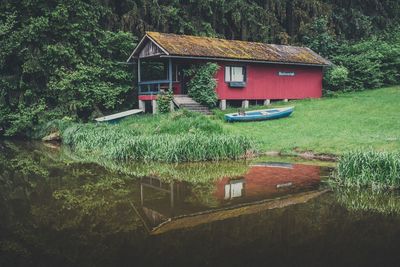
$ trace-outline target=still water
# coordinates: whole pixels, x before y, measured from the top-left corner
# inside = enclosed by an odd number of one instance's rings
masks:
[[[381,194],[365,191],[332,189],[326,181],[332,169],[311,164],[296,163],[276,158],[272,161],[231,162],[184,164],[179,165],[111,162],[106,160],[89,158],[71,153],[68,149],[39,143],[2,141],[0,145],[0,266],[398,266],[400,261],[400,201],[397,193]]]

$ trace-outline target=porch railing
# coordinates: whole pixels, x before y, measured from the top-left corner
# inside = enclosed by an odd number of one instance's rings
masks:
[[[170,89],[169,88],[170,81],[168,80],[159,80],[155,81],[148,81],[140,82],[138,83],[139,91],[139,95],[150,95],[159,94],[161,89],[166,90]]]

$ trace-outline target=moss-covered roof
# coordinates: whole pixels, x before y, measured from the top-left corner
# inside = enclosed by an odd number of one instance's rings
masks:
[[[168,55],[173,56],[198,57],[205,57],[244,60],[249,60],[273,62],[294,63],[316,65],[328,65],[331,63],[307,47],[303,47],[283,45],[279,45],[223,39],[206,37],[183,35],[155,32],[146,32],[146,36],[167,52]]]

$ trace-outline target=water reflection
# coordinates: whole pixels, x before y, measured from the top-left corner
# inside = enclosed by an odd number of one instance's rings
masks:
[[[112,162],[75,155],[62,148],[45,147],[40,144],[24,142],[0,142],[0,266],[234,266],[265,265],[266,261],[273,266],[297,266],[299,262],[312,266],[344,265],[348,266],[391,265],[400,261],[396,258],[400,240],[400,201],[395,193],[383,197],[366,191],[359,192],[334,188],[332,193],[324,193],[321,181],[331,170],[303,164],[264,162],[230,162],[169,165],[165,164],[128,164],[124,162]]]
[[[299,193],[310,192],[309,196],[320,196],[320,187],[321,177],[328,173],[328,169],[310,165],[269,162],[253,164],[244,175],[235,177],[225,177],[211,183],[205,188],[196,188],[195,184],[179,181],[166,182],[156,177],[141,177],[140,182],[140,205],[134,205],[134,209],[142,219],[148,230],[153,233],[165,232],[159,226],[167,228],[166,223],[189,217],[197,217],[197,221],[205,223],[215,220],[210,213],[227,209],[233,217],[241,214],[237,212],[233,212],[233,210],[274,200],[283,202],[281,198],[305,200],[304,194],[299,198]],[[173,222],[176,226],[187,227],[194,225],[177,222]],[[198,217],[207,217],[209,220],[202,220]],[[260,210],[254,208],[254,212]],[[296,200],[291,203],[296,204]]]

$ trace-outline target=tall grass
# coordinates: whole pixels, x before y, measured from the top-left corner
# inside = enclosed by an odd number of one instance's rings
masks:
[[[172,162],[216,161],[228,159],[240,159],[253,149],[253,144],[247,137],[223,134],[219,124],[202,115],[179,114],[157,117],[150,118],[145,116],[134,120],[129,120],[117,125],[97,124],[73,124],[62,132],[63,143],[72,146],[76,151],[94,153],[98,156],[114,159]]]
[[[367,152],[357,151],[356,151],[346,153],[340,157],[336,173],[336,179],[335,180],[338,184],[351,187],[368,187],[379,190],[384,189],[395,189],[400,188],[400,153],[396,152],[391,153],[387,152],[365,151]]]

